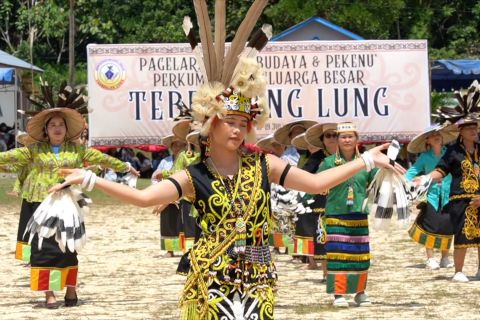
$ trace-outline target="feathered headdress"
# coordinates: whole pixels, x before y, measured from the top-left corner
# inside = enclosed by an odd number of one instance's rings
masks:
[[[480,119],[480,109],[479,105],[480,99],[480,85],[476,79],[469,87],[466,92],[462,94],[460,91],[455,91],[454,95],[458,104],[454,106],[443,106],[438,109],[437,113],[433,115],[439,123],[456,124],[460,125],[464,123],[475,122]]]
[[[41,96],[31,96],[27,99],[34,105],[37,110],[35,111],[42,111],[46,109],[57,108],[69,108],[73,109],[81,114],[85,114],[88,113],[88,97],[86,96],[84,87],[71,88],[65,81],[61,85],[57,95],[55,96],[53,92],[54,88],[46,81],[40,78]]]
[[[226,0],[215,0],[215,31],[213,36],[206,0],[193,0],[197,17],[202,48],[200,49],[193,30],[193,25],[189,17],[184,18],[183,28],[198,62],[205,81],[192,99],[193,118],[204,123],[200,135],[207,136],[213,119],[217,116],[221,118],[229,113],[240,114],[255,122],[257,128],[261,128],[269,117],[269,111],[266,96],[266,80],[263,75],[263,71],[256,61],[255,57],[271,37],[271,26],[265,25],[253,34],[247,44],[248,38],[252,31],[268,0],[255,0],[237,31],[227,54],[225,56],[225,40]]]

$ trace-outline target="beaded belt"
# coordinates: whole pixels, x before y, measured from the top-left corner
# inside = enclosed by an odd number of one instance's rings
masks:
[[[244,255],[240,255],[241,259],[252,263],[265,264],[269,264],[271,261],[271,256],[269,246],[252,246],[248,245],[245,247],[245,251]],[[239,258],[238,254],[234,253],[233,246],[231,246],[227,251],[228,255],[234,260]]]

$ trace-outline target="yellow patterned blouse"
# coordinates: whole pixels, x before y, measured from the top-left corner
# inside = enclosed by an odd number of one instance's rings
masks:
[[[122,172],[126,172],[129,168],[127,164],[117,159],[107,155],[97,150],[88,148],[83,145],[76,144],[72,142],[67,142],[61,145],[57,156],[54,152],[51,145],[45,142],[41,142],[29,146],[0,153],[0,166],[6,166],[14,164],[17,167],[28,167],[28,173],[21,188],[21,194],[22,198],[29,202],[42,202],[48,194],[48,190],[54,185],[60,182],[62,178],[59,174],[59,169],[64,168],[79,168],[83,167],[85,163],[96,165]]]

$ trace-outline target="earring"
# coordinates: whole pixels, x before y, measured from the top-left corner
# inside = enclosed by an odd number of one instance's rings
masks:
[[[335,157],[335,161],[334,161],[336,166],[338,166],[342,164],[343,162],[339,154],[339,149],[338,146],[336,152]]]
[[[208,157],[209,157],[211,152],[210,147],[211,149],[210,143],[211,145],[210,137],[207,137],[206,141],[204,142],[205,146],[205,156]]]

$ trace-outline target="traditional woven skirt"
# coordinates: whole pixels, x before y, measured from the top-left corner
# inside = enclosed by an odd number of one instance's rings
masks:
[[[454,248],[461,248],[480,247],[480,217],[478,209],[469,205],[470,199],[463,199],[461,200],[452,200],[444,207],[443,212],[449,213],[454,235]]]
[[[315,237],[316,227],[318,224],[319,215],[314,213],[306,213],[302,214],[299,214],[296,223],[295,234],[293,239],[294,241],[293,251],[292,254],[299,256],[313,256],[315,249]]]
[[[160,232],[161,250],[171,251],[174,252],[178,252],[182,250],[180,242],[179,235],[181,228],[181,210],[177,205],[173,204],[169,204],[160,215]]]
[[[446,213],[437,212],[433,206],[427,202],[423,202],[418,207],[420,211],[415,221],[409,229],[409,234],[412,240],[424,246],[429,249],[433,249],[448,250],[451,245],[453,237],[453,229],[450,218],[450,214]]]
[[[326,254],[323,243],[317,241],[318,235],[318,229],[319,219],[321,221],[321,217],[320,213],[313,212],[299,215],[297,220],[296,227],[293,244],[293,255],[308,256],[313,256],[317,259],[326,259]]]
[[[77,283],[78,262],[76,252],[73,253],[66,249],[66,253],[63,253],[55,240],[55,236],[43,240],[41,249],[38,248],[38,236],[35,235],[31,244],[31,289],[35,291],[58,291],[63,290],[65,286],[75,287]],[[32,203],[31,207],[34,212],[41,203]]]
[[[181,226],[181,231],[179,237],[182,251],[185,252],[192,248],[194,243],[197,241],[201,233],[201,229],[198,225],[196,219],[192,216],[191,212],[192,208],[192,204],[190,202],[183,200],[180,201],[181,213],[181,219],[182,217]]]
[[[31,246],[25,241],[23,236],[28,222],[34,212],[36,208],[40,204],[36,203],[30,203],[23,199],[20,214],[20,218],[17,233],[17,239],[15,255],[15,259],[29,262],[30,260],[31,250]],[[28,235],[26,235],[27,241],[28,239]]]
[[[325,213],[326,196],[322,195],[315,195],[313,204],[309,205],[313,212],[309,213],[299,214],[296,222],[294,240],[293,255],[313,256],[317,259],[326,259],[326,254],[324,246],[325,241],[316,241],[319,237],[318,228],[319,230],[319,223],[322,223],[322,217]]]
[[[339,295],[348,294],[352,294],[364,291],[366,287],[368,271],[370,264],[369,234],[368,223],[368,215],[361,213],[353,213],[342,215],[327,215],[326,222],[327,242],[325,246],[327,254],[327,293]]]
[[[291,238],[286,234],[281,232],[272,232],[269,236],[269,244],[272,246],[276,248],[290,248],[289,252],[293,252],[293,242]]]

